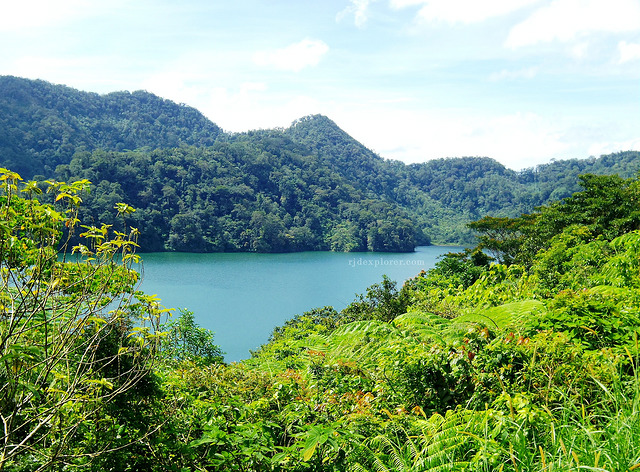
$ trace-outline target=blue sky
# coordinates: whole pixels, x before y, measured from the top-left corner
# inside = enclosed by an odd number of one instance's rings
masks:
[[[102,0],[0,0],[0,74],[40,79],[98,93],[144,89],[171,100],[193,106],[227,131],[282,127],[303,116],[320,113],[328,116],[347,132],[383,157],[410,162],[421,162],[438,157],[489,156],[516,170],[557,159],[589,157],[622,150],[640,150],[640,0],[361,0]]]

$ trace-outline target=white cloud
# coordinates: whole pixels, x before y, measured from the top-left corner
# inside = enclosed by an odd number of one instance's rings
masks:
[[[537,75],[538,69],[537,67],[529,67],[525,68],[516,70],[510,70],[504,69],[499,72],[491,74],[489,78],[490,81],[495,82],[506,80],[529,79],[533,79]]]
[[[471,110],[438,109],[427,111],[400,109],[393,107],[382,109],[378,107],[374,110],[343,105],[333,107],[329,116],[350,135],[385,158],[396,159],[408,163],[446,157],[481,156],[490,157],[515,170],[531,167],[554,158],[573,157],[587,158],[586,149],[577,149],[578,143],[565,141],[563,129],[568,124],[561,119],[552,119],[533,113],[519,113],[489,115]]]
[[[206,100],[212,92],[203,88],[199,74],[184,68],[176,68],[172,69],[167,69],[156,72],[144,79],[141,84],[141,88],[162,97],[178,103],[184,103],[193,106],[197,106],[202,100]]]
[[[34,55],[25,55],[15,60],[11,67],[13,74],[26,77],[36,77],[40,74],[45,77],[52,78],[49,80],[58,80],[50,77],[58,77],[62,71],[68,70],[72,70],[82,66],[86,58],[60,58],[46,57]],[[95,60],[89,59],[93,64]]]
[[[129,83],[125,77],[128,72],[120,58],[113,56],[89,56],[79,55],[75,56],[69,55],[57,57],[50,57],[38,55],[25,55],[17,58],[8,58],[0,63],[0,74],[13,75],[21,77],[46,80],[50,82],[90,91],[105,92],[127,88]]]
[[[328,45],[320,40],[305,39],[297,43],[292,44],[284,48],[270,51],[263,51],[257,52],[254,56],[254,63],[261,66],[270,66],[282,70],[298,72],[306,67],[315,66],[319,63],[321,59],[329,50]]]
[[[619,58],[619,63],[623,63],[640,60],[640,43],[627,43],[626,41],[622,41],[618,44]]]
[[[93,2],[89,0],[21,0],[19,1],[5,1],[2,5],[0,19],[0,32],[32,31],[36,29],[50,25],[58,27],[62,24],[66,24],[75,21],[104,14],[108,10],[118,10],[127,0],[117,0],[106,2]]]
[[[452,24],[459,23],[469,24],[482,22],[488,19],[508,14],[540,1],[541,0],[486,0],[482,1],[472,0],[390,0],[391,7],[398,9],[413,6],[422,5],[418,13],[418,18],[424,21],[431,22],[443,22]]]
[[[320,103],[311,97],[299,95],[276,100],[269,96],[266,89],[256,88],[251,84],[243,84],[237,92],[226,88],[215,88],[206,100],[202,100],[199,109],[210,119],[226,131],[239,132],[254,129],[270,129],[278,127],[287,127],[296,119],[308,115],[322,112]]]
[[[24,0],[19,2],[15,1],[4,2],[0,19],[0,31],[12,31],[19,30],[23,28],[37,28],[49,23],[57,22],[65,19],[69,15],[82,11],[84,6],[86,6],[86,1],[80,0],[72,0],[64,2],[59,2],[43,0]]]
[[[494,117],[475,127],[473,134],[465,136],[469,143],[484,155],[491,157],[516,170],[532,166],[532,162],[543,160],[547,161],[567,151],[569,147],[568,143],[562,142],[562,134],[558,127],[559,123],[554,123],[548,119],[534,113],[515,113],[513,114]]]
[[[514,49],[519,47],[557,40],[562,42],[566,42],[587,34],[598,32],[617,33],[640,30],[640,3],[636,0],[553,0],[551,3],[537,10],[525,20],[512,28],[506,41],[506,46]]]
[[[283,121],[277,109],[285,105],[278,103],[274,106],[269,97],[271,91],[266,83],[258,81],[246,81],[231,85],[226,81],[213,80],[201,70],[176,67],[159,71],[148,77],[142,83],[142,88],[161,97],[169,99],[175,102],[183,103],[196,108],[215,123],[227,131],[243,131],[248,129],[269,128],[290,123],[296,117],[287,117],[288,121]]]
[[[337,20],[340,21],[346,17],[352,15],[354,16],[354,22],[356,26],[360,28],[363,27],[368,20],[368,12],[369,6],[373,0],[350,0],[350,5],[339,13],[337,14]]]
[[[640,138],[623,141],[609,142],[598,142],[589,146],[589,155],[598,157],[604,154],[609,154],[618,152],[631,150],[640,151]]]
[[[428,0],[390,0],[390,5],[392,8],[399,9],[420,5],[421,5],[428,2]]]
[[[570,55],[576,59],[581,60],[586,58],[589,56],[589,52],[590,46],[588,42],[584,41],[583,42],[579,42],[573,45],[572,46],[569,51]]]

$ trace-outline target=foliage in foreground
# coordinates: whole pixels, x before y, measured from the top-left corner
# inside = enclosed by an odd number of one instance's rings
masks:
[[[79,470],[236,471],[494,471],[587,470],[624,471],[640,469],[640,299],[640,237],[632,205],[625,206],[631,213],[616,215],[617,229],[597,224],[604,212],[595,211],[602,202],[596,197],[599,184],[611,194],[610,179],[594,179],[582,195],[525,219],[528,229],[517,234],[519,245],[508,248],[516,263],[497,263],[476,249],[446,256],[432,271],[422,273],[399,288],[386,278],[340,312],[328,307],[301,314],[274,331],[270,341],[245,362],[225,366],[209,332],[198,327],[188,311],[159,329],[157,350],[148,346],[132,359],[147,359],[138,385],[148,385],[144,390],[130,389],[120,397],[75,398],[58,411],[57,422],[68,425],[66,443],[49,423],[39,430],[39,440],[4,462],[5,470],[61,470],[72,467]],[[24,381],[22,398],[43,399],[54,393],[50,383],[42,388]],[[548,211],[563,215],[566,225],[554,226],[554,234],[542,241],[535,232],[549,229]],[[621,198],[635,198],[638,181],[625,181]],[[70,296],[56,293],[41,313],[56,313],[58,298]],[[29,372],[39,372],[25,350],[19,361]],[[18,294],[9,284],[3,289],[4,299],[16,301]],[[114,279],[101,274],[89,279],[99,287]],[[10,250],[4,257],[7,275],[15,272]],[[121,357],[131,351],[125,340],[115,350]],[[105,371],[95,370],[97,378],[114,383]],[[45,332],[32,331],[34,339],[46,340]],[[24,418],[31,422],[37,410],[26,410]],[[571,212],[594,215],[595,222]],[[10,408],[6,402],[1,408],[5,418]],[[51,382],[61,381],[51,369]],[[82,413],[93,404],[92,416]],[[585,203],[571,210],[574,200]],[[85,290],[82,294],[110,293]],[[101,385],[102,393],[112,388]]]
[[[81,226],[77,216],[81,193],[88,183],[83,181],[72,184],[48,182],[45,189],[53,194],[54,206],[41,204],[35,199],[42,191],[36,183],[21,184],[18,174],[0,168],[0,421],[0,470],[58,470],[64,465],[79,467],[89,466],[94,457],[113,454],[132,443],[133,438],[124,438],[121,431],[130,427],[139,437],[149,433],[154,424],[144,414],[153,398],[156,386],[153,367],[157,357],[159,339],[157,329],[162,310],[154,298],[135,291],[138,274],[130,268],[135,261],[135,229],[128,234],[110,231],[110,226],[94,227]],[[80,230],[82,243],[67,252],[68,236]],[[133,209],[121,203],[117,210],[123,217]]]
[[[179,455],[181,467],[206,470],[368,471],[489,470],[520,471],[557,470],[636,470],[640,462],[638,354],[640,261],[640,235],[633,226],[611,235],[600,234],[597,225],[569,223],[544,243],[526,265],[493,263],[477,249],[446,256],[433,270],[408,281],[399,291],[389,279],[372,287],[340,313],[329,306],[299,315],[275,330],[270,341],[244,363],[200,369],[192,365],[171,371],[168,379],[192,413],[174,423],[176,442],[189,445]],[[618,221],[633,221],[633,215],[622,216]],[[584,192],[594,192],[596,183]],[[634,180],[623,185],[638,186]]]

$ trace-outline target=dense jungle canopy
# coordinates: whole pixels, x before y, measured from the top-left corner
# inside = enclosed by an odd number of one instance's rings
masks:
[[[141,231],[139,240],[144,251],[244,251],[277,252],[312,250],[358,251],[411,251],[417,244],[473,244],[474,232],[465,225],[484,216],[513,217],[533,211],[537,206],[569,196],[580,189],[579,174],[618,174],[625,178],[634,176],[640,167],[638,152],[623,152],[596,158],[561,160],[516,172],[486,157],[447,158],[409,165],[381,158],[348,135],[326,116],[309,116],[296,121],[289,128],[235,133],[224,132],[195,109],[168,101],[146,92],[115,92],[103,96],[45,82],[6,76],[0,77],[0,165],[39,181],[51,179],[67,182],[86,179],[93,183],[80,211],[85,222],[117,221],[114,203],[126,202],[137,209],[131,224]]]

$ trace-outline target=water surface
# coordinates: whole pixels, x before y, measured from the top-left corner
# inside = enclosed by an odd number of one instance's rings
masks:
[[[142,290],[149,294],[158,294],[164,306],[174,308],[186,308],[194,312],[198,324],[215,332],[215,340],[226,354],[225,361],[232,362],[250,357],[249,350],[254,350],[267,341],[272,329],[295,315],[314,308],[328,305],[340,310],[354,300],[356,294],[364,293],[367,287],[382,280],[384,273],[400,285],[407,279],[416,275],[422,270],[432,268],[440,255],[453,251],[461,251],[461,247],[418,246],[414,253],[356,253],[310,252],[282,254],[230,253],[202,254],[180,253],[154,253],[142,254],[143,262],[139,269],[143,276]]]

